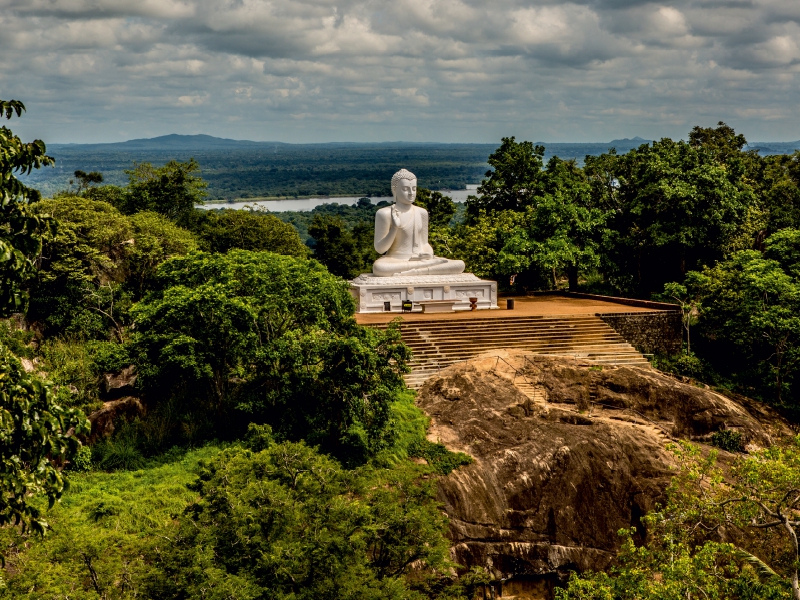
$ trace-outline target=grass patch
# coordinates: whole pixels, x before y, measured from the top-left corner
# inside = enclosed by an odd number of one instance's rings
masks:
[[[735,431],[726,429],[715,432],[711,435],[712,445],[721,449],[731,452],[744,452],[744,439],[742,433]]]
[[[440,474],[447,475],[458,467],[467,465],[473,462],[473,458],[464,453],[450,451],[443,445],[439,443],[435,443],[423,438],[412,443],[408,449],[408,455],[413,458],[424,458],[433,469]]]
[[[410,458],[423,458],[439,474],[446,475],[458,467],[470,464],[474,461],[469,455],[449,451],[444,445],[427,441],[426,434],[430,419],[414,402],[415,392],[407,390],[400,394],[391,407],[395,432],[395,442],[392,448],[380,454],[376,459],[376,463],[386,465]]]
[[[173,454],[175,460],[144,470],[131,471],[76,473],[69,474],[70,488],[59,503],[45,514],[53,529],[42,539],[9,527],[0,530],[0,548],[6,559],[0,598],[59,598],[82,599],[142,597],[143,584],[152,573],[151,559],[165,547],[173,534],[177,517],[197,495],[186,487],[197,478],[198,462],[210,460],[220,451],[220,447],[210,445],[199,449]]]
[[[402,458],[406,458],[409,445],[419,439],[424,439],[426,434],[430,419],[414,402],[415,392],[408,390],[399,393],[397,399],[391,406],[394,427],[396,435],[395,450]]]

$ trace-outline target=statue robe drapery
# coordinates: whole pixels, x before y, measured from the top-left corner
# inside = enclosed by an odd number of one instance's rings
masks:
[[[413,204],[409,210],[399,213],[401,223],[399,227],[394,226],[392,219],[393,206],[381,208],[376,214],[375,235],[375,247],[378,252],[385,251],[385,255],[377,259],[373,266],[373,274],[379,276],[387,276],[409,274],[425,275],[462,273],[465,267],[463,261],[452,260],[433,256],[433,250],[428,241],[428,212],[424,209]],[[394,229],[394,236],[388,249],[380,246],[386,244],[387,237]],[[424,257],[419,255],[429,255]]]

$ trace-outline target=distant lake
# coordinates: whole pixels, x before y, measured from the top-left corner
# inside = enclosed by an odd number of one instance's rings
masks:
[[[355,205],[362,196],[352,196],[350,197],[325,197],[301,199],[272,200],[223,202],[209,203],[199,207],[207,209],[243,209],[253,207],[260,207],[272,212],[295,211],[309,211],[320,205],[333,203]],[[476,195],[476,189],[467,189],[463,190],[455,190],[441,191],[442,195],[449,196],[455,202],[465,202],[468,195]],[[377,204],[383,201],[392,201],[393,197],[371,197],[372,204]]]

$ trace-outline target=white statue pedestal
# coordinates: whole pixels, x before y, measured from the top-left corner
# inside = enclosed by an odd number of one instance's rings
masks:
[[[370,273],[361,275],[350,282],[350,290],[356,301],[358,313],[374,313],[385,312],[384,302],[390,302],[392,312],[400,312],[402,308],[402,301],[409,300],[413,302],[412,312],[422,312],[422,306],[416,303],[432,300],[457,300],[453,307],[457,311],[470,310],[470,298],[477,298],[477,309],[497,309],[497,285],[495,281],[483,280],[470,273],[443,275],[400,275],[388,277],[379,277]]]

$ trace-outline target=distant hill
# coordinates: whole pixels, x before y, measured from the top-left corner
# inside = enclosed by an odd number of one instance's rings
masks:
[[[752,142],[747,145],[747,149],[753,149],[758,150],[760,155],[787,154],[791,154],[800,149],[800,140],[792,142]]]
[[[101,151],[152,150],[156,151],[171,150],[197,150],[234,148],[238,149],[260,147],[268,147],[289,145],[281,142],[259,142],[221,138],[203,134],[189,135],[170,134],[153,138],[134,139],[123,142],[90,144],[51,144],[47,147],[61,150],[78,151]]]
[[[651,142],[654,140],[645,139],[638,136],[633,137],[635,138],[625,138],[612,140],[609,144],[615,146],[629,146],[633,145],[637,147],[642,144]]]
[[[471,146],[486,146],[486,144],[448,144],[432,142],[384,142],[376,143],[336,142],[309,144],[292,144],[283,142],[239,140],[215,137],[203,134],[192,135],[170,134],[151,138],[134,139],[122,142],[83,144],[48,144],[48,148],[69,152],[100,151],[162,151],[181,150],[186,151],[224,149],[272,149],[280,147],[309,147],[324,148],[371,147],[386,148],[444,146],[460,147]],[[581,142],[573,143],[551,142],[536,142],[537,145],[543,145],[547,148],[567,148],[571,149],[586,148],[591,155],[599,148],[621,147],[628,148],[635,147],[651,141],[638,137],[617,139],[606,143],[600,142]]]
[[[377,147],[384,148],[403,147],[450,146],[473,146],[477,144],[447,144],[431,142],[388,142],[370,143],[348,142],[334,142],[307,144],[293,144],[284,142],[239,140],[221,138],[203,134],[192,135],[171,134],[152,138],[135,139],[122,142],[83,144],[48,144],[48,148],[71,152],[96,152],[109,151],[114,152],[137,151],[183,151],[229,149],[256,149],[269,150],[277,148],[332,148]]]

